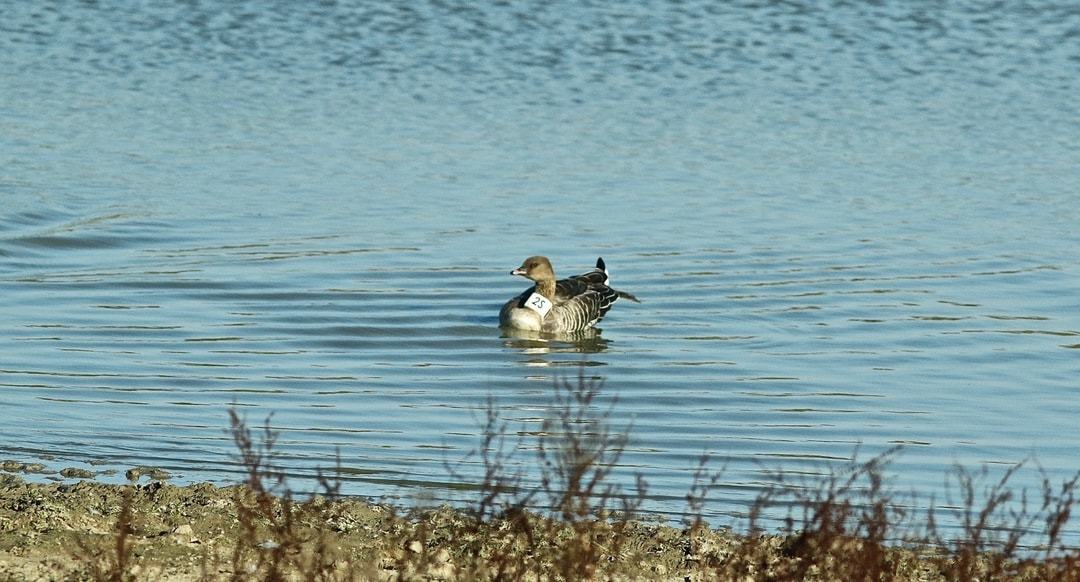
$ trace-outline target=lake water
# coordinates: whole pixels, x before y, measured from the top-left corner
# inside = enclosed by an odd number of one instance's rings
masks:
[[[167,468],[180,481],[236,481],[225,411],[235,403],[256,424],[272,412],[286,466],[302,477],[340,452],[350,494],[436,500],[459,497],[445,467],[477,447],[479,409],[491,394],[514,430],[535,430],[550,405],[554,377],[603,376],[615,426],[633,425],[621,471],[643,473],[650,483],[648,510],[678,514],[698,456],[708,450],[725,470],[722,490],[707,510],[715,518],[741,513],[768,481],[766,467],[820,473],[832,463],[906,444],[893,468],[897,486],[939,496],[950,465],[1009,464],[1033,456],[1055,480],[1080,468],[1080,123],[1080,11],[1070,2],[684,2],[464,2],[8,3],[0,27],[0,449],[2,458],[103,471],[147,464]],[[617,286],[644,300],[618,303],[589,341],[524,340],[499,333],[497,308],[527,284],[507,273],[532,253],[549,255],[562,276],[584,271],[603,255]]]

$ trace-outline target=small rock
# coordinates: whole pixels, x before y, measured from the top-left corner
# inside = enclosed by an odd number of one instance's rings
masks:
[[[166,470],[158,468],[152,468],[146,473],[152,480],[167,480],[171,478],[171,474]]]
[[[418,554],[423,551],[423,546],[418,540],[414,540],[409,543],[407,547],[410,552]]]
[[[88,470],[79,468],[69,467],[70,468],[65,468],[60,471],[60,476],[67,478],[73,478],[88,479],[94,477],[94,473]]]
[[[160,468],[147,466],[140,466],[131,468],[125,472],[126,478],[131,481],[136,481],[144,475],[148,476],[153,480],[167,480],[171,478],[171,474],[166,470]]]
[[[441,548],[434,554],[434,562],[437,564],[445,564],[449,562],[451,557],[449,552],[445,548]]]
[[[201,540],[195,538],[193,528],[187,524],[183,524],[174,528],[172,532],[176,544],[200,544]]]
[[[30,474],[32,473],[37,474],[50,473],[50,472],[43,463],[28,463],[23,466],[22,471],[25,473]]]

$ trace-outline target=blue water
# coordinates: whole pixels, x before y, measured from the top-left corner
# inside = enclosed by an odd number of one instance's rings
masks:
[[[1080,403],[1080,11],[1070,3],[782,2],[684,2],[394,3],[8,3],[0,28],[0,457],[61,467],[86,466],[100,472],[147,464],[169,468],[179,481],[235,481],[225,410],[236,404],[256,424],[272,412],[287,466],[303,477],[341,452],[349,494],[442,500],[459,497],[446,467],[477,447],[479,409],[491,394],[515,431],[533,431],[551,405],[552,379],[585,371],[605,379],[615,427],[633,426],[620,474],[640,472],[650,481],[648,510],[678,514],[698,456],[707,450],[725,470],[722,491],[706,511],[716,519],[740,514],[770,480],[768,468],[821,474],[834,462],[906,445],[892,468],[897,486],[939,498],[951,464],[1011,464],[1034,456],[1054,479],[1075,472]],[[602,254],[617,286],[644,299],[641,305],[619,303],[589,341],[523,340],[497,330],[497,307],[526,286],[508,271],[530,254],[547,254],[563,276],[587,270]],[[1025,474],[1016,485],[1038,485],[1039,475]]]

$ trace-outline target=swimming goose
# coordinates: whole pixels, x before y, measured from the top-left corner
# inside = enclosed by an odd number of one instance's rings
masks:
[[[609,288],[606,267],[602,258],[597,259],[596,268],[589,272],[557,281],[549,259],[543,256],[533,256],[526,259],[519,268],[512,270],[511,275],[520,275],[537,283],[506,303],[500,311],[500,326],[525,330],[555,332],[570,332],[584,330],[594,325],[606,314],[617,299],[623,298],[636,302],[640,302],[634,295]]]

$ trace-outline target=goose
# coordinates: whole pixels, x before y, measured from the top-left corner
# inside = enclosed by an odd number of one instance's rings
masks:
[[[641,303],[634,295],[608,287],[609,278],[603,258],[598,258],[594,270],[557,281],[549,258],[542,256],[531,256],[510,273],[533,280],[536,284],[504,304],[500,311],[500,327],[525,330],[551,332],[575,332],[593,327],[610,309],[619,298]]]

